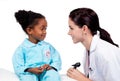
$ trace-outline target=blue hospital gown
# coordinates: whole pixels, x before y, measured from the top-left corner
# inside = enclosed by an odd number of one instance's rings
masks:
[[[31,42],[26,38],[23,42],[16,50],[13,56],[13,65],[15,72],[18,76],[20,79],[20,81],[60,81],[60,76],[58,72],[56,72],[59,71],[61,68],[61,59],[59,54],[55,48],[51,45],[48,43],[44,41],[41,41],[36,44],[35,44]],[[29,72],[25,72],[26,69],[29,68],[39,67],[45,64],[48,64],[53,67],[57,69],[58,70],[56,71],[52,69],[53,70],[50,70],[46,71],[39,75],[34,74]]]

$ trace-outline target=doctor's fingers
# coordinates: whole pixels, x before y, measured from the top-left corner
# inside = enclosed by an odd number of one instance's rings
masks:
[[[82,76],[80,77],[84,76],[86,76],[77,69],[70,68],[67,72],[68,76],[75,76],[73,77]]]
[[[70,73],[74,74],[72,73],[77,73],[81,72],[77,69],[71,68],[70,69],[69,68],[67,72]]]
[[[71,72],[70,73],[74,71],[76,69],[70,68],[69,68],[67,72]]]
[[[69,72],[67,72],[67,76],[71,78],[73,78],[73,75]]]
[[[76,74],[75,69],[71,68],[69,70],[68,68],[67,75],[70,76],[71,76]]]
[[[67,72],[67,76],[69,76],[69,77],[77,80],[79,77],[79,75],[77,75],[77,70],[72,68],[70,68]]]

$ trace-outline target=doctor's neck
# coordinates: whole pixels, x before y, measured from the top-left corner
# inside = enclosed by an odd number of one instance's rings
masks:
[[[87,33],[86,37],[85,37],[83,42],[82,43],[85,47],[87,50],[88,51],[90,51],[91,44],[93,37],[92,35],[88,34]]]

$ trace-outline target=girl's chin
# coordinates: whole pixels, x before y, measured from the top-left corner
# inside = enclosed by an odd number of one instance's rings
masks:
[[[42,41],[46,38],[43,37],[43,38],[38,39]]]
[[[43,41],[45,39],[40,39],[40,41]]]

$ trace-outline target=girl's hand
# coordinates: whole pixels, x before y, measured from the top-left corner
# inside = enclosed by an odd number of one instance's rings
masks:
[[[90,80],[89,79],[85,77],[85,75],[78,70],[76,69],[70,68],[67,72],[67,74],[69,77],[78,81],[92,81]]]
[[[41,67],[39,68],[29,68],[28,71],[29,72],[36,74],[41,74],[44,70],[45,69]]]
[[[48,64],[46,64],[42,66],[45,70],[49,70],[52,69],[50,65]]]
[[[29,72],[36,74],[41,74],[44,70],[48,70],[52,69],[50,65],[46,64],[40,67],[33,68],[29,68],[28,71]]]

